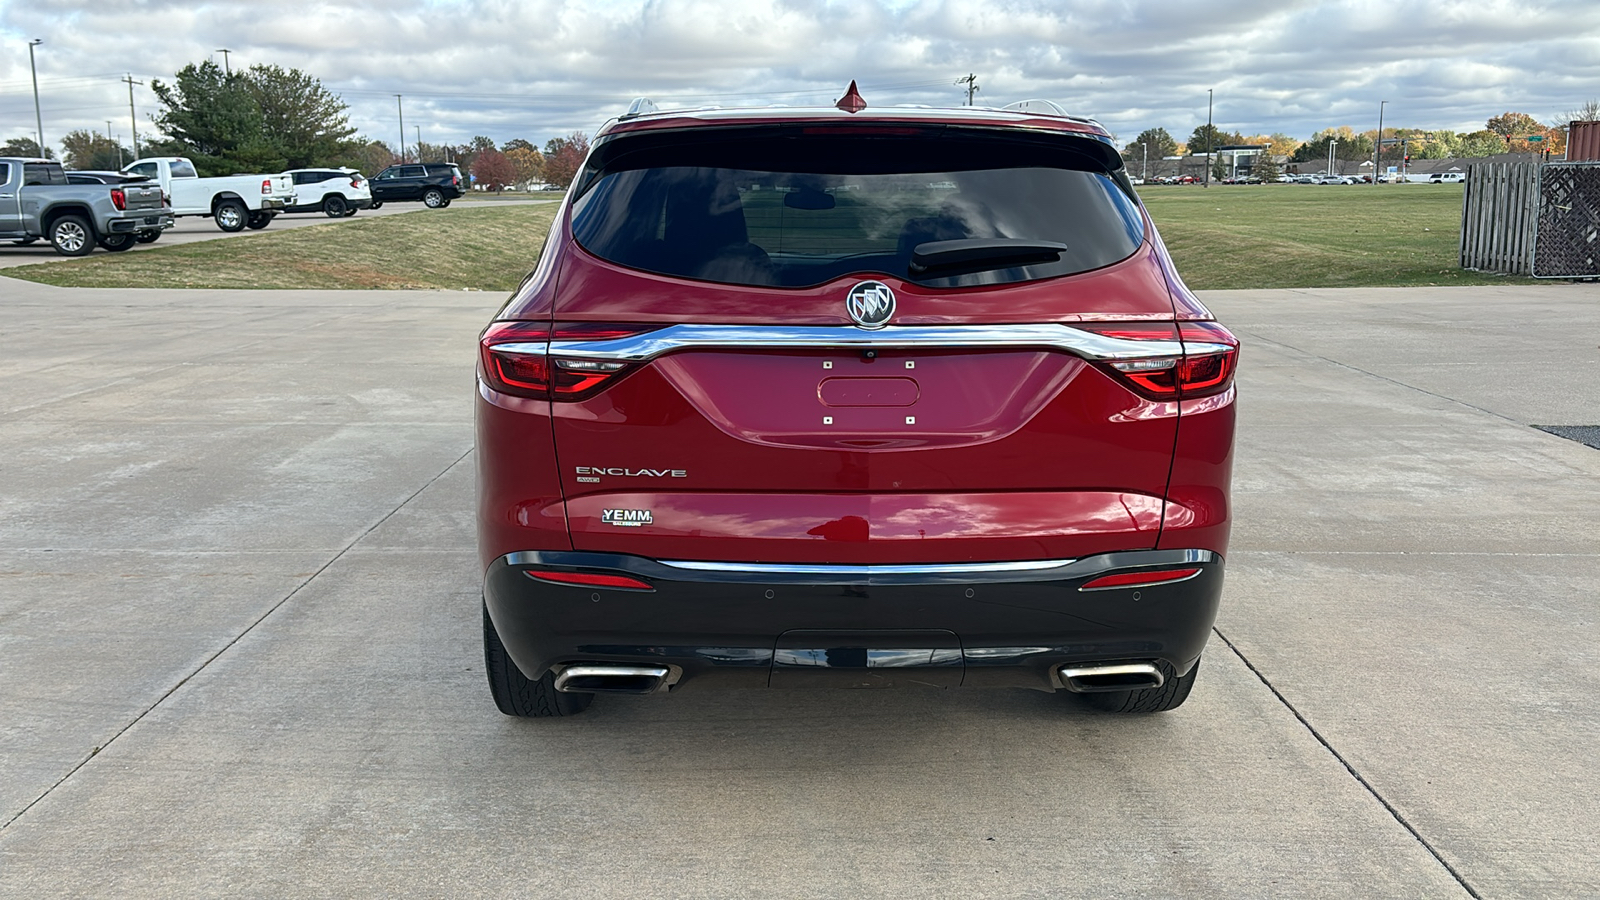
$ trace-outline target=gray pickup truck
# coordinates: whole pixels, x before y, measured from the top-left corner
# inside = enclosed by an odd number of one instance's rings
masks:
[[[91,253],[96,244],[110,251],[130,250],[140,234],[169,228],[175,219],[159,184],[153,182],[116,185],[70,184],[60,163],[49,160],[9,157],[0,157],[0,239],[24,245],[44,237],[61,255],[80,256]]]

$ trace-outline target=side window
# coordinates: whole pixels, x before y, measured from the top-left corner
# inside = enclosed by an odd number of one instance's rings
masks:
[[[379,173],[373,180],[389,180],[395,177],[395,168],[387,168]]]
[[[297,185],[315,183],[315,173],[297,172],[293,174],[293,182]]]
[[[9,184],[11,179],[9,163],[0,163],[0,185],[5,185]]]
[[[426,173],[425,167],[421,166],[404,166],[401,171],[401,177],[418,178],[425,177]]]
[[[157,163],[147,162],[132,166],[127,171],[132,174],[149,178],[154,178],[158,177],[158,167]]]
[[[33,163],[24,163],[24,185],[64,185],[69,183],[61,166],[57,164]]]
[[[197,178],[198,176],[196,171],[192,164],[185,160],[175,161],[170,164],[170,173],[172,178]]]

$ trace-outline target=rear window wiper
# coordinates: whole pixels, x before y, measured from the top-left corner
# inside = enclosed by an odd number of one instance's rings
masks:
[[[919,274],[937,268],[959,267],[971,270],[1005,267],[1030,263],[1056,261],[1068,247],[1062,242],[997,238],[993,239],[969,239],[927,242],[917,245],[913,251],[909,269],[912,274]]]

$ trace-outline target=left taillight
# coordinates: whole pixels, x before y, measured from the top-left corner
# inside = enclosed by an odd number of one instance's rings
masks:
[[[114,207],[119,211],[123,211],[127,209],[125,191],[121,188],[112,188],[110,192],[110,198]]]
[[[270,178],[263,180],[261,187],[261,193],[264,195],[269,195],[272,191],[272,182]]]
[[[612,340],[653,330],[658,326],[593,323],[548,325],[534,322],[494,322],[486,329],[480,339],[480,360],[482,375],[492,389],[517,396],[570,402],[586,399],[603,389],[634,367],[628,363],[612,360],[564,356],[554,359],[549,352],[550,342],[599,341]]]
[[[1239,343],[1236,337],[1217,322],[1083,324],[1076,327],[1109,337],[1134,341],[1163,342],[1166,347],[1147,356],[1124,357],[1099,361],[1100,366],[1118,376],[1139,394],[1157,400],[1191,399],[1222,393],[1231,387],[1238,360]]]

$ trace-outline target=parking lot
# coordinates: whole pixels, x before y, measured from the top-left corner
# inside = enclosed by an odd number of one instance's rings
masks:
[[[1191,701],[1168,715],[1121,717],[1094,712],[1076,698],[1023,691],[695,692],[639,698],[601,697],[583,717],[553,721],[505,719],[483,685],[474,536],[471,398],[474,337],[502,298],[479,293],[62,289],[5,279],[0,295],[0,896],[375,896],[1542,897],[1599,894],[1600,722],[1600,451],[1530,426],[1600,424],[1600,285],[1224,292],[1204,297],[1243,340],[1235,527],[1222,613]]]
[[[217,239],[243,237],[317,225],[334,225],[371,218],[410,213],[430,213],[421,203],[386,203],[378,210],[361,210],[355,216],[334,220],[320,213],[279,214],[267,228],[228,233],[220,230],[211,218],[187,217],[177,219],[175,225],[166,231],[157,242],[150,244],[135,244],[128,252],[139,252],[162,247]],[[0,268],[62,259],[46,241],[26,246],[17,246],[7,242],[0,242]],[[510,204],[543,204],[560,202],[559,195],[550,195],[555,198],[483,200],[462,199],[451,203],[452,208],[469,208]],[[111,255],[98,248],[92,255]]]

